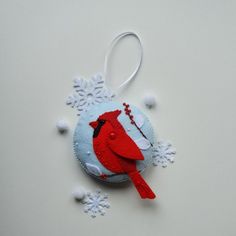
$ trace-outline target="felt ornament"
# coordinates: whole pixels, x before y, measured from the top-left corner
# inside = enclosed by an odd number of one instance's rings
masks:
[[[104,75],[98,74],[94,76],[88,81],[80,77],[74,80],[74,93],[68,97],[67,103],[77,110],[79,116],[79,120],[74,133],[74,149],[75,155],[80,162],[84,170],[90,175],[102,181],[116,183],[131,180],[137,191],[142,199],[154,199],[156,195],[141,175],[145,168],[152,164],[173,162],[173,152],[166,158],[161,154],[151,123],[144,113],[134,106],[125,102],[121,102],[115,101],[121,90],[125,89],[127,84],[134,79],[141,65],[142,59],[143,51],[140,39],[135,33],[130,32],[126,32],[119,35],[113,40],[105,58]],[[105,84],[108,60],[113,47],[125,36],[132,36],[136,38],[139,44],[140,58],[134,71],[119,87],[116,93],[110,91]],[[151,99],[147,104],[152,105],[156,102]]]

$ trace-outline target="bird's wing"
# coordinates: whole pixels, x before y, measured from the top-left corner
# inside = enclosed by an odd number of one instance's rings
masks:
[[[122,132],[123,133],[116,134],[116,137],[113,139],[108,138],[108,146],[110,149],[110,150],[121,157],[133,160],[144,160],[143,154],[142,154],[140,150],[136,144],[127,134]]]

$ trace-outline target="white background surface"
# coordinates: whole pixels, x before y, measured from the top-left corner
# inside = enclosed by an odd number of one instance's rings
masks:
[[[0,0],[0,79],[1,105],[0,186],[0,236],[8,236],[117,235],[206,236],[236,235],[235,140],[236,124],[235,94],[236,58],[235,1],[211,1],[207,0],[183,1],[81,1],[77,0],[59,1],[48,0],[36,1]],[[141,201],[131,185],[120,187],[110,187],[99,184],[84,174],[73,156],[72,145],[72,133],[77,120],[75,111],[65,106],[65,99],[72,89],[72,77],[78,73],[87,77],[102,70],[105,50],[114,36],[126,30],[132,30],[138,33],[142,39],[144,48],[144,63],[137,79],[123,95],[123,99],[142,107],[142,97],[146,91],[151,91],[157,95],[159,104],[157,110],[147,112],[160,138],[169,139],[175,144],[178,151],[176,163],[167,169],[155,168],[144,176],[160,197],[153,202]],[[104,217],[98,217],[94,220],[82,212],[82,205],[75,203],[70,194],[74,187],[81,184],[91,191],[99,187],[109,194],[112,207]],[[112,63],[112,73],[115,79],[123,78],[131,70],[135,60],[135,45],[131,39],[120,45]],[[65,116],[70,122],[72,128],[67,136],[58,135],[55,126],[57,119]]]

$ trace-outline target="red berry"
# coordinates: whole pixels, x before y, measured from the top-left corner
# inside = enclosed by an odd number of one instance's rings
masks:
[[[102,174],[101,173],[100,178],[106,180],[107,179],[107,175],[106,174]]]

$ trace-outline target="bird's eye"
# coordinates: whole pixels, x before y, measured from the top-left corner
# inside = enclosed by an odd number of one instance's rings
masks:
[[[99,124],[103,125],[105,122],[105,120],[98,119]]]

